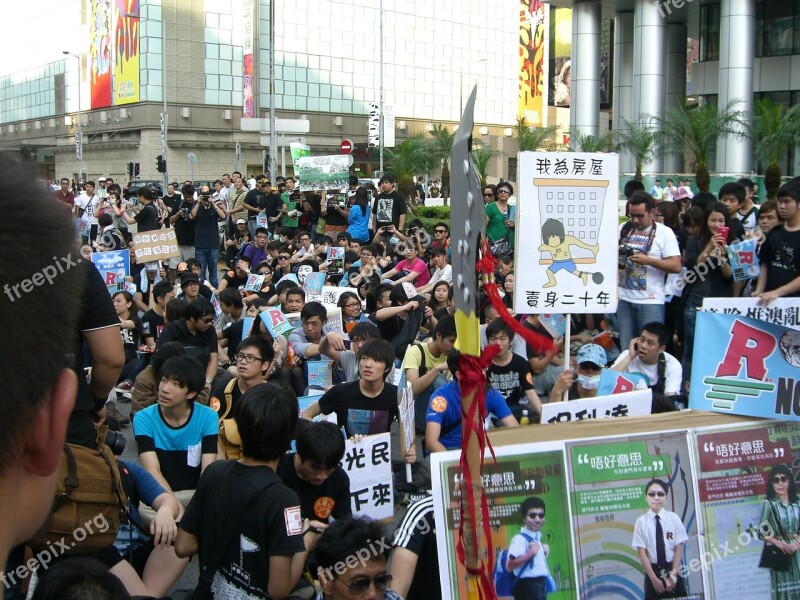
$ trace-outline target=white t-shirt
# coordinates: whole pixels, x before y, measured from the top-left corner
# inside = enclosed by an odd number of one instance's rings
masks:
[[[452,267],[449,263],[442,269],[435,269],[428,284],[434,285],[440,281],[445,281],[452,284]]]
[[[671,187],[667,187],[663,188],[662,201],[674,201],[674,194],[677,193],[677,188],[673,186]]]
[[[755,205],[745,214],[737,213],[737,218],[742,222],[744,229],[745,233],[750,233],[754,231],[757,227],[758,209]]]
[[[638,304],[663,304],[665,300],[665,272],[650,266],[637,266],[628,261],[626,268],[619,271],[618,287],[619,299]],[[653,258],[662,259],[680,255],[680,251],[675,234],[670,228],[664,225],[654,225],[656,230],[648,255]],[[642,250],[646,248],[650,233],[650,229],[640,232],[632,228],[625,243]],[[625,225],[620,226],[620,232]]]
[[[76,203],[81,209],[85,211],[84,215],[81,217],[90,225],[98,225],[97,214],[98,206],[100,202],[100,198],[96,195],[90,197],[84,192],[76,198]]]
[[[664,542],[665,558],[667,562],[672,562],[675,550],[678,545],[686,543],[689,539],[686,529],[677,514],[664,509],[657,515],[660,517]],[[651,510],[638,518],[635,524],[634,533],[631,546],[635,550],[640,547],[646,549],[651,563],[655,563],[657,555],[655,513]]]
[[[666,395],[679,393],[683,374],[681,363],[674,357],[668,353],[664,352],[665,360],[666,361],[664,393]],[[644,375],[649,381],[651,387],[658,383],[658,363],[651,365],[644,364],[637,355],[626,368],[626,372]],[[613,364],[615,366],[625,360],[629,353],[626,348]]]

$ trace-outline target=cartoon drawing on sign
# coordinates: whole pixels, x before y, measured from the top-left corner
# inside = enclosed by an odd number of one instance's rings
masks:
[[[779,345],[781,355],[788,364],[795,367],[800,367],[800,333],[794,331],[783,333]]]
[[[595,258],[599,249],[599,244],[590,245],[571,235],[566,235],[562,221],[553,218],[546,220],[542,228],[542,239],[544,243],[538,247],[541,252],[549,252],[552,257],[552,262],[546,270],[548,281],[542,287],[552,287],[556,285],[555,274],[562,269],[580,278],[584,285],[588,285],[588,277],[590,273],[578,270],[570,250],[571,245],[590,251]],[[597,272],[592,274],[594,283],[602,283],[603,279],[602,273]]]

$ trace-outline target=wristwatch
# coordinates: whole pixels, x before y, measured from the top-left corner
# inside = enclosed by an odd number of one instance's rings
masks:
[[[207,379],[209,378],[205,379],[205,383],[206,385],[210,385],[212,383],[213,379]]]

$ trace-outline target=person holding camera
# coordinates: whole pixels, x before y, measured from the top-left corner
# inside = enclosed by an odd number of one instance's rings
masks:
[[[644,325],[639,336],[630,340],[628,349],[622,352],[611,368],[617,371],[644,375],[653,394],[652,413],[673,411],[686,405],[686,395],[679,395],[683,371],[680,361],[665,351],[670,334],[665,325],[660,322],[651,322]]]
[[[643,190],[632,193],[628,203],[628,213],[629,221],[621,226],[619,241],[619,265],[620,275],[618,284],[619,300],[617,313],[621,347],[625,348],[646,323],[655,322],[663,323],[665,319],[665,274],[680,272],[681,266],[681,253],[675,234],[669,227],[654,223],[655,199]]]
[[[226,220],[227,214],[223,201],[220,197],[212,202],[210,189],[206,184],[201,188],[198,200],[189,214],[189,218],[195,222],[195,256],[200,261],[201,267],[200,277],[204,278],[206,270],[208,274],[207,278],[213,288],[217,288],[219,284],[217,274],[218,251],[219,245],[219,236],[218,221]]]
[[[374,230],[376,234],[380,233],[384,237],[391,235],[391,229],[386,227],[392,226],[399,231],[403,231],[407,209],[405,199],[395,189],[395,177],[390,174],[384,174],[379,181],[380,192],[375,197],[375,201],[373,206]]]

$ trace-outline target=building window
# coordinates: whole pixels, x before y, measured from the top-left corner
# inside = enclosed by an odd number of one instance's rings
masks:
[[[508,165],[507,180],[516,183],[517,179],[517,157],[509,157],[508,160]]]
[[[755,52],[756,57],[764,57],[790,55],[797,46],[798,34],[797,2],[767,2],[761,1],[756,4],[756,29]]]
[[[721,13],[719,4],[700,5],[700,61],[719,61],[720,36],[720,27]]]

